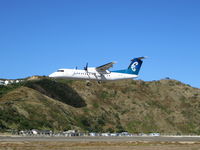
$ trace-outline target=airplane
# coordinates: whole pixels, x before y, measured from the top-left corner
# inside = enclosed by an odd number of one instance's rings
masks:
[[[116,62],[111,62],[101,66],[97,67],[88,67],[88,62],[86,65],[83,70],[77,69],[59,69],[55,72],[49,75],[50,78],[63,78],[68,79],[87,80],[97,80],[99,84],[102,81],[119,80],[126,79],[130,79],[137,78],[141,67],[143,62],[142,59],[147,58],[145,57],[139,57],[131,60],[131,62],[127,69],[112,71],[107,70],[112,67],[115,63]]]

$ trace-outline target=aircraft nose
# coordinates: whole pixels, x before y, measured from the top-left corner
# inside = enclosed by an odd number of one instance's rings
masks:
[[[50,79],[52,77],[55,77],[54,73],[53,73],[49,75]]]

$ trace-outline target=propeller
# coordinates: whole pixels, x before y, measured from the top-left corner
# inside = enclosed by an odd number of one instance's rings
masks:
[[[85,71],[88,71],[88,63],[86,63],[86,66],[84,68]]]

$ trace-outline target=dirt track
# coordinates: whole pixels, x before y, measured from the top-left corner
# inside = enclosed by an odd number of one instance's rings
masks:
[[[64,142],[0,142],[0,149],[3,150],[34,150],[38,149],[43,150],[93,150],[91,149],[100,150],[200,150],[200,143],[177,143],[157,142],[66,142],[62,141]]]
[[[0,137],[0,150],[37,150],[35,149],[44,150],[93,150],[91,149],[100,150],[200,150],[200,141],[195,140],[193,141],[192,142],[192,138],[187,138],[191,140],[177,140],[172,141],[162,140],[158,141],[158,138],[156,141],[154,138],[150,138],[147,140],[148,138],[144,138],[144,140],[140,140],[129,138],[100,138],[102,139],[96,138],[43,138],[25,138],[27,137],[19,138],[15,138],[3,137],[5,138]]]

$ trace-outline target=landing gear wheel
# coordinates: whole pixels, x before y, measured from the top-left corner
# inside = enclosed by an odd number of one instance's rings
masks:
[[[98,81],[98,84],[101,84],[102,82],[103,81]]]
[[[87,86],[91,86],[92,84],[89,82],[86,83]]]

